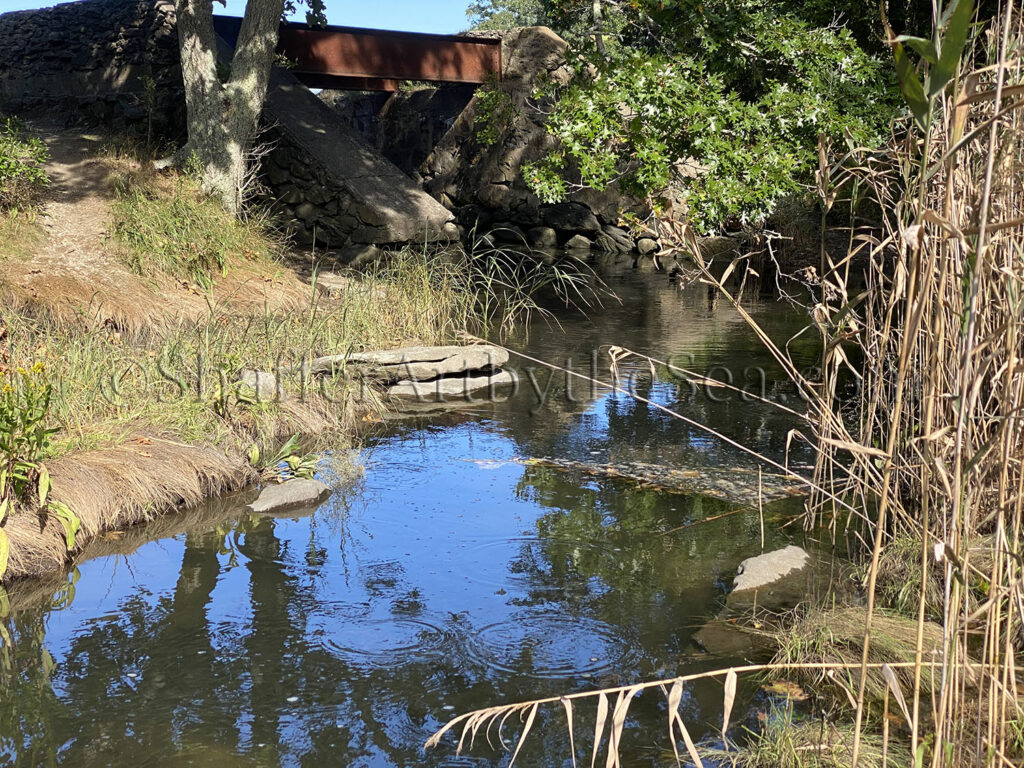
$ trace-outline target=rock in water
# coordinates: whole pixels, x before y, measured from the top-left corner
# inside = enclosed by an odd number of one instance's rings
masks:
[[[409,380],[401,381],[385,390],[389,397],[412,399],[429,402],[460,401],[472,400],[474,394],[480,393],[479,398],[486,398],[490,392],[499,388],[515,386],[518,382],[518,376],[512,371],[498,371],[493,373],[477,376],[466,376],[447,378],[440,378],[429,381],[421,381]]]
[[[740,563],[733,584],[733,593],[762,588],[777,583],[788,576],[806,568],[810,562],[810,555],[800,547],[791,545],[781,549],[746,559]]]
[[[311,509],[319,504],[330,495],[331,491],[329,487],[320,481],[308,479],[293,479],[282,484],[270,485],[263,488],[258,498],[246,507],[248,511],[259,514],[273,514],[296,509]]]
[[[593,242],[585,236],[577,234],[571,237],[566,243],[566,249],[587,250],[593,247]]]

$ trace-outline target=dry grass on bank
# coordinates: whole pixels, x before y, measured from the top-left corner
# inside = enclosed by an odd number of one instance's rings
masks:
[[[801,683],[821,693],[827,692],[833,703],[845,705],[856,690],[859,671],[855,665],[860,662],[864,648],[863,630],[867,613],[864,607],[840,607],[831,609],[808,608],[793,624],[776,636],[780,647],[772,663],[783,665],[812,663],[822,665],[820,670],[797,671],[793,676]],[[869,656],[869,664],[913,664],[916,656],[918,625],[915,620],[893,613],[878,612],[874,617]],[[883,701],[890,692],[889,685],[879,668],[868,671],[865,699],[878,715],[881,711]],[[939,658],[942,646],[942,626],[927,622],[923,627],[924,661],[930,665]],[[903,686],[913,686],[914,668],[896,666],[894,673]],[[935,681],[929,673],[922,682],[929,692]]]
[[[477,301],[465,278],[451,263],[410,249],[375,270],[349,280],[346,291],[326,297],[288,266],[282,241],[263,219],[236,221],[203,196],[187,175],[153,173],[127,153],[109,152],[98,160],[57,136],[54,145],[65,181],[88,175],[89,192],[67,206],[68,228],[53,220],[57,201],[35,216],[44,229],[23,214],[4,223],[8,239],[0,258],[0,385],[25,386],[19,371],[35,371],[32,386],[50,388],[47,425],[56,429],[40,455],[22,458],[45,462],[54,483],[49,498],[68,507],[80,523],[76,548],[103,531],[125,527],[251,482],[258,476],[246,456],[254,446],[265,457],[295,434],[307,436],[304,449],[342,445],[374,400],[341,377],[304,384],[289,368],[311,357],[358,349],[447,342],[461,329],[476,328]],[[17,510],[0,521],[11,547],[6,580],[59,568],[69,559],[66,531],[54,514],[39,514],[24,498]],[[281,398],[260,398],[236,383],[245,368],[280,373]],[[57,259],[65,238],[75,249]],[[97,239],[98,222],[106,221],[107,237]]]
[[[168,511],[196,505],[212,495],[238,488],[257,479],[257,472],[239,455],[232,456],[214,447],[195,447],[156,438],[144,442],[80,453],[53,461],[48,464],[53,480],[53,497],[68,505],[80,520],[80,544],[107,530],[118,529],[144,522]],[[64,530],[56,519],[31,512],[11,515],[4,527],[10,542],[9,578],[41,575],[59,568],[69,559]]]
[[[456,329],[473,326],[473,297],[456,283],[452,272],[413,252],[375,273],[352,282],[352,289],[335,299],[324,300],[309,286],[306,306],[301,311],[249,313],[212,307],[201,324],[151,329],[136,336],[25,315],[7,304],[0,308],[0,328],[5,329],[0,356],[8,371],[41,363],[51,387],[50,421],[57,429],[46,462],[53,478],[52,498],[67,505],[80,518],[83,541],[105,530],[124,527],[252,481],[256,475],[244,456],[254,444],[265,456],[294,434],[311,436],[307,448],[338,446],[373,402],[343,378],[310,383],[303,393],[299,374],[283,370],[313,356],[413,342],[426,344],[450,341]],[[11,543],[8,579],[36,573],[64,564],[68,555],[60,524],[28,510],[12,515],[4,526]],[[235,383],[243,369],[279,371],[282,398],[261,401]]]

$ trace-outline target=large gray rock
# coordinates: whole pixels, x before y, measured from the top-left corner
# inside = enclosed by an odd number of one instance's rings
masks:
[[[426,402],[465,401],[473,399],[482,399],[498,389],[518,385],[518,376],[512,371],[499,371],[493,374],[472,376],[471,375],[437,379],[432,381],[419,381],[407,380],[398,382],[385,391],[388,396],[401,399],[412,399]]]
[[[542,215],[545,224],[558,230],[578,232],[588,234],[595,234],[601,230],[601,226],[593,212],[586,206],[579,203],[567,202],[553,205],[543,210]]]
[[[537,248],[556,248],[558,240],[557,232],[553,227],[537,226],[528,230],[527,235],[530,246]]]
[[[654,252],[658,250],[658,242],[651,238],[641,238],[636,242],[637,249],[643,256]]]
[[[796,572],[803,570],[810,564],[810,555],[799,546],[791,545],[784,548],[746,559],[740,563],[733,581],[733,592],[740,592],[769,586]]]
[[[571,237],[566,243],[566,248],[574,250],[588,250],[593,247],[593,243],[589,238],[578,234]]]
[[[310,371],[313,375],[324,375],[346,367],[355,367],[365,370],[368,375],[381,380],[394,382],[406,380],[422,381],[474,371],[488,371],[498,369],[508,361],[509,355],[504,349],[488,345],[410,347],[392,350],[361,352],[317,358],[312,361]]]
[[[277,381],[275,375],[268,372],[248,369],[242,371],[238,382],[244,391],[256,397],[260,401],[271,401],[276,399],[279,393]]]
[[[263,488],[258,498],[246,507],[248,511],[258,514],[275,514],[292,510],[314,508],[329,496],[331,492],[330,488],[320,481],[307,479],[293,479],[281,484],[269,485]]]
[[[606,225],[603,229],[603,234],[613,240],[621,251],[625,252],[629,252],[633,250],[635,246],[633,237],[625,230],[619,227],[612,225]]]

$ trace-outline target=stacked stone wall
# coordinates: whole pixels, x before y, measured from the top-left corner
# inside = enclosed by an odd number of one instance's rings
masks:
[[[323,247],[361,246],[367,244],[388,242],[388,236],[379,230],[384,220],[374,209],[356,200],[346,187],[326,172],[322,164],[295,142],[279,131],[271,131],[270,138],[272,148],[265,156],[262,167],[262,177],[265,189],[269,191],[265,198],[275,216],[292,234],[299,244],[310,245],[315,242]],[[362,252],[357,247],[352,252]]]
[[[179,138],[185,129],[185,109],[173,4],[159,0],[88,0],[37,10],[0,14],[0,108],[15,112],[36,111],[65,118],[68,122],[85,120],[100,123],[120,132],[150,133],[153,138]]]

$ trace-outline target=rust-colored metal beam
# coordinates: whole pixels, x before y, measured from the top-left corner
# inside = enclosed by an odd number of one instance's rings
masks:
[[[293,63],[290,72],[310,87],[350,90],[395,90],[403,80],[446,83],[482,83],[501,78],[501,40],[494,38],[411,33],[332,26],[314,29],[299,23],[286,23],[281,26],[277,52]],[[218,34],[232,45],[236,43],[242,20],[235,17],[215,16],[215,26]]]

